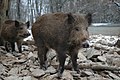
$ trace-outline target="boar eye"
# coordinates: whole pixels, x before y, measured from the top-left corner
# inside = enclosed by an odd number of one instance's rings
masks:
[[[21,26],[20,30],[24,29],[22,28]]]
[[[77,31],[79,31],[79,28],[77,27],[74,29]]]

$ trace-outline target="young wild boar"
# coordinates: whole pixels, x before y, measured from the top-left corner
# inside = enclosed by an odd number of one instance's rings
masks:
[[[67,13],[63,13],[59,12],[61,13],[45,14],[39,17],[39,19],[33,24],[32,29],[33,38],[34,38],[36,45],[38,49],[38,56],[40,60],[41,69],[46,67],[45,63],[46,59],[46,54],[49,48],[51,48],[55,49],[58,54],[59,65],[58,72],[58,77],[61,77],[64,70],[64,65],[66,58],[66,53],[68,53],[71,57],[73,68],[73,69],[79,73],[79,70],[77,66],[77,58],[78,50],[82,47],[87,47],[89,46],[88,43],[85,43],[89,36],[88,31],[88,27],[91,23],[92,19],[91,18],[91,14],[83,15]],[[84,45],[83,43],[84,41]]]
[[[29,29],[29,21],[24,24],[24,23],[16,21],[17,20],[6,20],[3,24],[1,32],[1,35],[2,39],[6,42],[4,43],[5,45],[6,52],[7,50],[9,52],[10,51],[7,44],[9,42],[11,46],[12,50],[12,52],[15,51],[15,42],[17,42],[18,49],[20,53],[22,52],[22,48],[20,47],[22,47],[22,43],[23,39],[29,36],[30,36],[30,34],[27,29],[28,27]]]

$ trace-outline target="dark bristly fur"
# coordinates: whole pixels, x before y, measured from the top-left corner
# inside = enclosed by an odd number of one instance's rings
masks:
[[[46,14],[45,14],[39,17],[37,21],[33,24],[32,29],[33,38],[34,38],[36,45],[38,49],[38,56],[40,60],[41,69],[42,68],[46,68],[45,64],[46,58],[46,54],[48,50],[48,48],[52,48],[55,49],[58,54],[59,63],[58,76],[60,77],[62,74],[64,70],[64,65],[66,57],[66,52],[70,52],[68,54],[71,56],[73,67],[75,71],[79,72],[77,65],[77,57],[78,51],[80,48],[83,42],[88,39],[89,36],[88,31],[88,27],[91,23],[91,14],[86,15],[82,15],[69,13],[65,13],[59,12],[60,13]]]
[[[7,20],[3,23],[1,33],[1,36],[4,41],[5,47],[8,52],[10,51],[7,44],[9,42],[11,46],[13,52],[14,50],[15,52],[15,42],[17,42],[17,44],[20,54],[22,52],[22,48],[21,50],[22,45],[21,47],[23,39],[29,36],[30,36],[30,34],[27,29],[29,26],[28,27],[29,23],[30,22],[25,23],[25,24],[21,22],[14,20]]]

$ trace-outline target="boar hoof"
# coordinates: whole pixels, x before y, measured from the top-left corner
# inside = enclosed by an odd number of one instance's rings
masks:
[[[62,76],[62,73],[58,72],[57,77],[59,80]]]
[[[43,71],[47,70],[47,64],[46,66],[45,64],[41,66],[41,69],[45,70]]]

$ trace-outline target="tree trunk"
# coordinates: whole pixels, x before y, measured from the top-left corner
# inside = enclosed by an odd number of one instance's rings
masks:
[[[7,0],[0,0],[0,32],[1,34],[2,25],[4,21],[8,18],[8,5],[9,1]],[[3,42],[0,35],[0,45],[3,45]]]
[[[17,8],[18,12],[17,10],[18,20],[21,20],[20,8],[20,0],[17,0]]]

